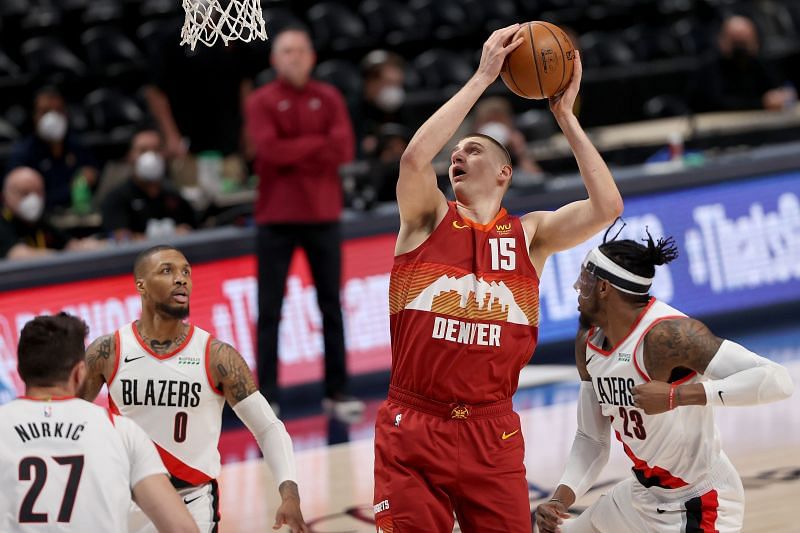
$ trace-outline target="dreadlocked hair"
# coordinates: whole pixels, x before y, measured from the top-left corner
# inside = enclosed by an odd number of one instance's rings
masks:
[[[615,240],[619,233],[610,241],[606,241],[607,230],[603,244],[598,247],[602,252],[616,263],[632,273],[645,277],[653,277],[655,273],[655,266],[669,263],[678,257],[678,251],[673,237],[660,238],[655,241],[646,227],[647,238],[642,240],[646,245],[629,239]]]

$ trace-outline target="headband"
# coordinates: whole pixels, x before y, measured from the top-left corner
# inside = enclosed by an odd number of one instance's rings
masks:
[[[636,295],[647,295],[653,282],[653,278],[640,276],[631,272],[614,262],[608,257],[602,253],[598,246],[589,251],[581,266],[589,273],[606,280],[613,286],[619,290],[626,293]]]

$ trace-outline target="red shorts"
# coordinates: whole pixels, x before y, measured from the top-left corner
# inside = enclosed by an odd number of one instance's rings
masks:
[[[513,412],[511,400],[474,406],[450,405],[435,402],[390,387],[389,399],[379,409],[376,421],[374,510],[378,532],[452,532],[455,512],[462,532],[530,532],[532,528],[528,486],[524,464],[524,444],[518,415]]]

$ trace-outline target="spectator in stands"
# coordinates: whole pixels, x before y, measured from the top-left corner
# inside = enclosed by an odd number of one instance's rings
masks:
[[[74,180],[82,176],[91,188],[97,183],[98,171],[96,161],[92,155],[70,131],[65,102],[59,91],[51,87],[45,87],[37,93],[34,100],[33,119],[36,132],[17,142],[12,149],[7,165],[7,171],[24,166],[36,169],[44,178],[47,203],[46,208],[68,208],[71,204],[71,187]]]
[[[383,50],[373,50],[362,61],[361,66],[363,74],[363,96],[357,126],[361,154],[367,157],[374,156],[378,143],[378,133],[382,125],[389,123],[401,123],[400,111],[405,99],[404,83],[405,79],[405,64],[403,59],[397,54]]]
[[[155,118],[165,141],[165,155],[177,163],[175,179],[179,185],[193,184],[197,174],[195,167],[196,156],[204,152],[219,152],[224,158],[224,174],[241,183],[247,177],[247,171],[243,156],[247,156],[242,114],[244,102],[252,90],[254,75],[265,66],[260,54],[255,50],[256,44],[233,41],[224,46],[199,46],[192,50],[188,47],[177,46],[174,36],[180,32],[179,21],[174,29],[161,34],[156,56],[150,58],[151,78],[144,91],[150,112]]]
[[[722,23],[717,40],[717,46],[702,63],[695,78],[696,83],[691,96],[692,108],[696,111],[763,109],[772,110],[781,110],[794,101],[796,94],[792,88],[781,87],[782,79],[764,59],[760,54],[761,46],[757,30],[752,20],[744,16],[737,15],[726,18]]]
[[[135,134],[132,139],[127,159],[131,169],[130,179],[109,192],[102,204],[103,228],[118,241],[135,240],[187,233],[197,226],[195,211],[167,179],[166,164],[163,139],[156,129],[144,129]]]
[[[523,133],[516,127],[514,115],[511,105],[506,98],[497,96],[483,99],[475,106],[472,131],[492,137],[506,147],[511,157],[514,173],[513,185],[529,185],[542,183],[544,178],[543,171],[529,152],[526,140]]]
[[[260,179],[255,211],[259,279],[258,362],[259,385],[270,402],[278,402],[278,328],[288,271],[295,248],[299,246],[305,250],[316,287],[324,334],[325,368],[325,398],[322,403],[328,411],[341,418],[360,415],[365,405],[348,395],[343,323],[340,299],[341,261],[341,232],[340,221],[344,193],[337,168],[353,159],[355,142],[352,126],[343,97],[334,86],[310,78],[317,57],[306,29],[288,27],[272,38],[271,62],[278,78],[253,92],[246,105],[246,122],[255,151],[255,169]]]
[[[383,125],[376,131],[377,144],[373,154],[369,159],[370,164],[369,177],[373,184],[375,196],[374,200],[379,202],[396,201],[396,185],[399,174],[400,159],[412,135],[406,126],[396,123],[388,123]]]
[[[46,193],[44,179],[37,170],[27,167],[17,167],[5,177],[2,190],[3,204],[0,219],[0,257],[11,259],[26,259],[49,255],[58,250],[85,250],[98,249],[104,246],[105,242],[92,238],[74,239],[51,224],[45,215]]]

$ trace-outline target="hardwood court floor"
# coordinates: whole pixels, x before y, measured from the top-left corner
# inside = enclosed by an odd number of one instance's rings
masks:
[[[716,409],[716,419],[723,441],[723,448],[741,473],[746,491],[745,533],[797,533],[800,529],[797,524],[798,508],[800,504],[800,391],[787,401],[756,407]],[[314,533],[364,533],[376,531],[371,522],[373,461],[372,440],[369,435],[360,435],[358,440],[336,446],[307,449],[297,453],[300,489],[305,516]],[[575,432],[575,400],[574,383],[562,387],[545,386],[519,392],[515,398],[526,440],[526,462],[532,506],[548,498],[561,474]],[[225,464],[220,480],[223,533],[245,533],[271,531],[278,496],[268,470],[260,460]],[[591,491],[577,503],[578,508],[588,505],[612,483],[629,475],[630,462],[613,438],[611,458],[598,482],[599,487]],[[800,385],[800,361],[786,363],[796,384]]]

